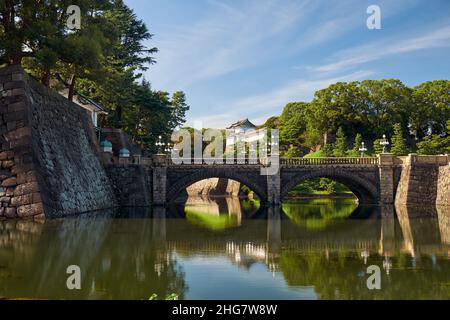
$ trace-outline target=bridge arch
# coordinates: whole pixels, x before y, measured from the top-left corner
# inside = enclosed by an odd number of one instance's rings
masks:
[[[224,170],[206,169],[202,170],[196,170],[193,172],[181,176],[177,175],[176,181],[168,182],[167,189],[167,202],[169,203],[174,201],[186,188],[195,183],[206,179],[215,178],[221,178],[234,180],[249,187],[260,198],[262,202],[266,202],[267,196],[266,186],[255,180],[252,176],[248,176],[241,171],[229,170]]]
[[[290,191],[303,181],[316,178],[328,178],[343,184],[351,190],[355,195],[357,197],[360,204],[379,204],[379,190],[377,184],[373,182],[367,177],[355,172],[348,172],[334,168],[322,168],[318,170],[310,170],[293,174],[294,173],[289,174],[284,180],[282,176],[281,187],[281,200],[287,196]]]

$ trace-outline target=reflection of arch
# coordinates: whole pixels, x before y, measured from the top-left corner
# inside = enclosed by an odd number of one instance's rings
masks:
[[[265,202],[267,198],[265,188],[259,184],[253,179],[248,177],[241,172],[234,170],[196,170],[195,172],[185,175],[179,178],[172,184],[168,185],[167,196],[167,202],[173,202],[186,188],[194,183],[207,179],[214,178],[218,178],[231,179],[239,182],[247,186],[256,193],[259,198],[264,202]]]
[[[345,185],[355,194],[358,199],[360,204],[378,204],[379,192],[377,186],[365,177],[359,175],[358,173],[341,171],[335,168],[324,168],[322,169],[298,173],[290,176],[286,184],[282,184],[281,199],[287,196],[289,192],[301,182],[307,180],[317,178],[329,178]]]

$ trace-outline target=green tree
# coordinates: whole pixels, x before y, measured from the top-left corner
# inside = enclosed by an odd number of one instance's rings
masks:
[[[302,155],[296,147],[292,146],[283,154],[283,157],[290,158],[301,157]]]
[[[360,115],[364,105],[364,97],[361,92],[358,82],[347,83],[339,82],[331,85],[327,88],[317,91],[311,104],[310,111],[307,116],[308,121],[311,123],[310,127],[314,127],[322,133],[323,137],[323,144],[327,142],[329,133],[336,132],[341,126],[346,133],[353,134],[360,132],[363,127],[362,119]]]
[[[266,122],[262,125],[261,124],[260,128],[275,129],[279,129],[280,127],[280,118],[277,116],[273,116],[269,118],[268,118]]]
[[[124,4],[122,0],[113,0],[111,9],[104,11],[104,22],[99,26],[109,42],[108,49],[104,54],[103,66],[106,76],[95,81],[85,83],[83,90],[107,107],[110,112],[106,125],[114,127],[122,127],[125,116],[133,104],[133,90],[134,82],[141,77],[140,71],[146,70],[150,64],[155,62],[153,55],[157,52],[157,48],[150,48],[145,45],[153,36],[149,31],[143,21],[138,19],[134,12]]]
[[[403,134],[402,128],[400,123],[396,123],[393,128],[394,134],[392,138],[392,145],[391,152],[396,155],[405,155],[408,153],[405,141]]]
[[[62,27],[58,25],[53,24],[54,20],[52,17],[59,14],[61,19],[64,19],[63,7],[57,13],[56,8],[63,1],[55,1],[56,3],[52,5],[43,1],[24,0],[20,1],[13,1],[1,0],[0,5],[0,64],[21,64],[24,57],[35,57],[39,54],[42,58],[48,54],[48,41],[52,39],[52,35],[57,34]]]
[[[64,82],[68,84],[68,99],[72,101],[75,91],[77,80],[81,78],[95,80],[100,73],[102,73],[103,50],[107,43],[102,33],[95,27],[88,26],[77,33],[68,35],[64,41],[62,41],[62,48],[60,48],[59,54],[61,62],[58,69],[58,74],[62,77]]]
[[[375,139],[373,142],[372,148],[374,153],[377,154],[381,154],[383,149],[380,143],[381,141],[381,139]]]
[[[321,155],[324,157],[332,157],[334,154],[334,145],[332,143],[328,143],[324,145],[321,150]]]
[[[340,126],[336,134],[336,141],[334,145],[333,151],[333,155],[336,157],[344,157],[346,156],[347,148],[347,144],[345,135],[343,130]]]
[[[445,135],[446,129],[446,122],[450,117],[450,80],[436,80],[423,83],[413,88],[413,97],[414,107],[411,113],[411,128],[416,134],[416,138],[420,139],[430,134]]]
[[[410,115],[412,108],[412,90],[403,84],[400,80],[394,79],[386,79],[382,80],[366,80],[361,82],[360,87],[361,93],[364,97],[364,103],[360,115],[367,131],[361,131],[365,137],[372,139],[376,139],[384,134],[391,135],[393,127],[395,123],[400,123],[405,133],[408,128]]]
[[[84,0],[77,3],[81,10],[82,30],[69,31],[66,22],[68,18],[66,10],[70,2],[62,0],[44,1],[23,0],[19,1],[10,1],[2,0],[0,4],[0,63],[15,64],[22,64],[28,72],[41,79],[42,83],[48,87],[52,74],[52,70],[65,60],[71,63],[62,70],[67,70],[74,62],[77,66],[84,65],[88,66],[97,63],[97,56],[93,54],[97,47],[103,44],[98,34],[96,26],[101,25],[102,13],[110,7],[110,0]],[[87,46],[91,49],[86,51]]]
[[[300,102],[295,103],[290,103],[286,105],[279,119],[281,127],[280,131],[281,147],[285,150],[291,147],[294,147],[298,149],[302,148],[302,135],[305,131],[306,127],[306,119],[305,115],[307,114],[309,105],[308,103]]]
[[[445,137],[440,135],[428,135],[421,141],[417,145],[417,152],[420,154],[436,155],[439,154],[446,154],[450,153],[450,120],[448,120],[446,124],[447,134]]]
[[[181,91],[177,91],[172,95],[171,106],[172,104],[172,109],[169,124],[169,128],[172,130],[182,125],[186,120],[186,113],[189,109],[190,108],[188,104],[186,102],[186,97],[185,93]]]
[[[358,133],[355,138],[352,150],[350,151],[350,155],[353,157],[358,157],[360,154],[359,148],[360,148],[362,141],[362,135]]]

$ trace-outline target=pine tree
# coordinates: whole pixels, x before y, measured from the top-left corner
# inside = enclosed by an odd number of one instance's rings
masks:
[[[359,148],[360,148],[362,141],[362,135],[358,133],[355,138],[354,142],[353,147],[350,153],[352,157],[358,157],[360,154]]]
[[[334,145],[333,154],[334,156],[339,157],[345,157],[347,149],[346,138],[343,130],[340,126],[336,134],[336,141]]]
[[[333,144],[329,143],[325,145],[324,145],[321,150],[321,153],[323,157],[332,157],[333,155],[333,148],[334,150]]]
[[[400,123],[396,123],[393,128],[394,134],[392,138],[392,145],[391,152],[396,155],[405,155],[408,153],[404,137],[403,138],[403,133],[402,128]]]
[[[380,143],[381,141],[381,139],[375,139],[373,142],[373,148],[372,148],[374,153],[377,154],[381,154],[383,149]]]
[[[171,119],[169,122],[169,126],[172,130],[181,125],[186,121],[186,113],[190,108],[186,101],[186,97],[185,93],[181,91],[176,91],[172,96],[171,104],[172,106],[172,112]]]

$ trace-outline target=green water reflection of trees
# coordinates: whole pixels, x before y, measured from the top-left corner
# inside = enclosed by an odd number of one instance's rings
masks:
[[[392,259],[392,269],[389,275],[382,269],[381,290],[368,290],[366,283],[367,276],[366,271],[367,265],[363,264],[359,256],[350,252],[331,253],[327,255],[321,252],[306,254],[291,252],[282,252],[280,259],[280,269],[289,286],[308,286],[313,284],[316,292],[321,299],[450,299],[450,260],[442,256],[438,258],[424,256],[418,261],[413,262],[411,257],[403,253],[398,253],[397,257]],[[383,266],[383,257],[375,256],[367,263]],[[415,264],[414,270],[411,264]]]
[[[187,220],[191,223],[200,227],[216,231],[218,231],[240,226],[243,217],[246,217],[258,211],[260,207],[260,200],[240,199],[237,197],[218,197],[214,198],[204,197],[192,197],[187,200],[184,210]]]
[[[283,211],[295,224],[303,226],[309,229],[317,229],[317,230],[325,228],[329,225],[337,223],[337,220],[342,220],[347,218],[358,208],[358,203],[353,199],[310,199],[308,200],[295,200],[284,203],[282,207]]]

